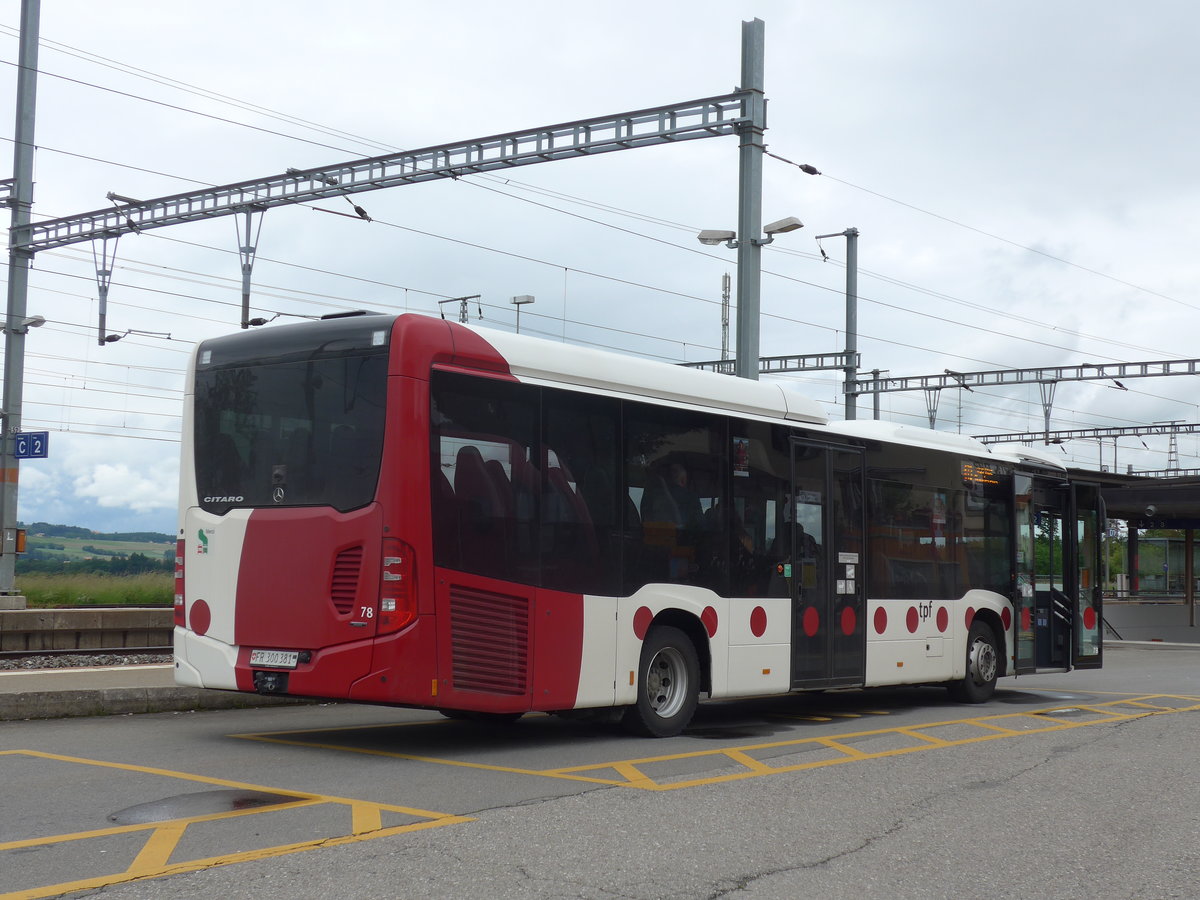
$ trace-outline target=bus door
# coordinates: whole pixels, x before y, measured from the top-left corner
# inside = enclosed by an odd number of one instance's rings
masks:
[[[1076,554],[1073,568],[1077,572],[1078,596],[1078,613],[1075,618],[1072,639],[1072,663],[1075,668],[1098,668],[1102,666],[1102,590],[1104,575],[1101,537],[1106,529],[1105,515],[1099,484],[1075,483],[1072,487],[1072,517],[1075,524]]]
[[[792,688],[806,688],[863,684],[865,676],[865,584],[863,455],[860,449],[793,439],[791,447],[792,467],[792,494],[785,515],[785,524],[791,528],[791,560],[783,565],[792,601]]]
[[[1101,664],[1100,619],[1100,555],[1099,536],[1102,528],[1099,490],[1097,486],[1017,473],[1014,478],[1016,547],[1014,604],[1016,615],[1015,673],[1020,674],[1043,670],[1068,670],[1079,667],[1097,667]]]

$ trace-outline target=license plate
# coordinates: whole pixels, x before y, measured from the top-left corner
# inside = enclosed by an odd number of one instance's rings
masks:
[[[288,651],[255,649],[250,652],[250,665],[295,669],[298,662],[298,651]]]

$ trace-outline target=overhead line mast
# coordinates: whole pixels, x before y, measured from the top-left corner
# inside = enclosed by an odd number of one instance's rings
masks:
[[[6,597],[14,597],[15,560],[18,550],[17,517],[19,462],[16,457],[16,436],[21,430],[23,398],[25,337],[30,327],[42,323],[27,316],[28,280],[33,254],[22,242],[27,239],[33,198],[33,176],[40,0],[22,0],[14,149],[14,176],[8,203],[11,208],[7,313],[4,329],[5,349],[3,376],[3,408],[0,412],[0,527],[0,603]],[[23,597],[9,602],[22,608],[26,605]]]

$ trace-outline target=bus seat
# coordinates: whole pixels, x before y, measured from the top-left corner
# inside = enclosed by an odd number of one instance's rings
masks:
[[[444,472],[439,468],[434,471],[432,488],[431,503],[432,532],[435,562],[439,565],[455,568],[460,564],[459,530],[458,513],[454,490]]]
[[[467,445],[460,449],[456,458],[454,489],[460,529],[460,542],[463,566],[469,570],[499,577],[507,577],[506,534],[512,523],[505,518],[504,503],[479,451],[474,445]]]
[[[646,484],[641,503],[640,512],[642,523],[661,523],[680,524],[682,520],[681,513],[664,480],[659,474],[647,473]]]
[[[553,539],[554,554],[557,558],[570,560],[571,566],[590,576],[598,560],[598,549],[595,531],[586,504],[576,491],[572,489],[562,468],[554,467],[547,470],[547,507],[545,519],[548,525],[553,524]]]

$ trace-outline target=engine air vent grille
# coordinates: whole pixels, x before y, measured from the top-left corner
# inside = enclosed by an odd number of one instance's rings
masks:
[[[505,695],[524,695],[528,690],[529,605],[525,598],[495,593],[453,585],[450,591],[453,688]]]
[[[346,615],[353,611],[357,597],[357,592],[363,557],[362,545],[345,549],[337,555],[334,564],[330,588],[331,601],[339,614]]]

